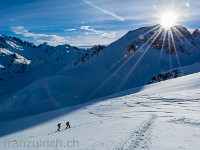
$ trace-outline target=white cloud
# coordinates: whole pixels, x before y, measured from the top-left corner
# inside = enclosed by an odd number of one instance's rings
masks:
[[[80,29],[88,30],[89,28],[89,26],[81,26]]]
[[[63,37],[55,35],[39,34],[32,33],[30,32],[26,29],[25,28],[24,26],[13,26],[12,28],[11,26],[11,31],[15,33],[16,34],[20,34],[24,36],[25,37],[32,37],[36,42],[41,43],[47,42],[48,44],[53,45],[65,44],[69,42],[70,41],[68,41]]]
[[[99,35],[101,37],[115,38],[116,36],[116,32],[111,33],[107,33],[102,31],[100,31],[93,29],[88,26],[82,26],[79,28],[88,32],[85,32],[85,35],[94,34]]]
[[[111,16],[112,16],[121,21],[125,21],[124,20],[123,18],[119,16],[114,13],[110,12],[95,5],[87,0],[82,0],[83,2],[87,4],[100,11]]]
[[[76,29],[69,28],[71,29],[62,29],[60,30],[67,31],[76,31]]]

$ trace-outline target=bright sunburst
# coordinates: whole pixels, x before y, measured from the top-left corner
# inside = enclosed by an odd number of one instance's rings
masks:
[[[177,24],[177,16],[175,12],[167,12],[163,14],[160,19],[161,19],[161,25],[165,30],[169,30],[169,29]]]
[[[161,46],[160,58],[158,68],[159,69],[163,52],[164,48],[170,53],[169,57],[170,65],[172,64],[171,59],[173,51],[179,65],[181,67],[180,63],[176,45],[176,43],[174,40],[174,36],[180,40],[179,37],[183,38],[187,40],[184,36],[179,30],[180,26],[181,28],[181,23],[186,20],[189,16],[189,9],[184,9],[190,7],[190,4],[188,3],[177,1],[179,2],[172,0],[173,1],[168,0],[162,5],[155,3],[153,7],[155,9],[154,13],[150,14],[152,15],[151,22],[150,20],[148,24],[160,24],[149,30],[147,32],[143,34],[138,37],[140,40],[143,40],[145,36],[146,36],[146,40],[143,44],[142,46],[138,47],[137,51],[130,56],[119,68],[112,73],[112,75],[107,78],[90,96],[91,97],[98,91],[104,87],[106,83],[112,79],[129,61],[135,57],[137,53],[142,53],[140,57],[138,58],[137,58],[136,62],[132,67],[128,73],[121,82],[121,83],[116,91],[117,92],[119,92],[122,87],[125,83],[131,74],[135,69],[144,56],[151,47],[153,44],[158,43],[155,45]],[[149,34],[149,33],[152,35],[148,36],[145,35]],[[158,39],[157,41],[155,40]]]

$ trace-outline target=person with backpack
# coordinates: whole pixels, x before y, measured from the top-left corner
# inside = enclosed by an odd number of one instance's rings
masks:
[[[70,126],[69,122],[66,122],[66,128],[64,129],[70,128]]]
[[[61,125],[61,123],[60,123],[57,125],[58,127],[57,131],[60,131]]]

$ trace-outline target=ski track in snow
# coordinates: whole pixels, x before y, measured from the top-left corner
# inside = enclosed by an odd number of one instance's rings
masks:
[[[123,143],[121,148],[118,148],[118,150],[134,150],[138,149],[141,150],[141,149],[145,150],[149,149],[149,146],[151,142],[151,130],[155,121],[155,120],[157,117],[156,115],[152,115],[152,116],[149,120],[145,121],[142,126],[137,128],[139,129],[131,133],[129,137],[126,141],[127,142]]]

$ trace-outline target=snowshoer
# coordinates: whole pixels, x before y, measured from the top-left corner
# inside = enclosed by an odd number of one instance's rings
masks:
[[[60,123],[57,125],[58,127],[57,131],[60,131],[61,125],[61,123]]]
[[[64,129],[70,128],[70,126],[69,122],[66,122],[66,128]]]

